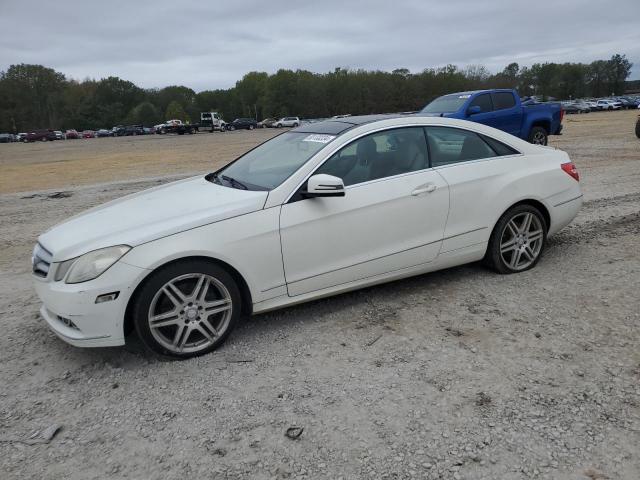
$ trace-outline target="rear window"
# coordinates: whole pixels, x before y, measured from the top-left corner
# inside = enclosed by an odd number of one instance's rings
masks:
[[[509,146],[499,141],[485,135],[481,135],[482,139],[495,151],[498,156],[504,156],[517,154],[521,153]]]
[[[494,109],[497,110],[513,108],[516,105],[514,95],[509,92],[499,92],[493,94],[493,99]]]

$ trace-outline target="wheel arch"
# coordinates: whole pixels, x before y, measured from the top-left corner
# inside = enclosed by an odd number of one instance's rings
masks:
[[[544,203],[538,200],[532,198],[528,198],[516,202],[512,204],[502,211],[498,217],[494,220],[493,226],[491,230],[491,235],[492,235],[499,221],[503,216],[507,212],[511,209],[517,206],[522,205],[529,205],[534,207],[538,209],[542,214],[546,223],[547,231],[550,229],[551,218],[549,210]]]
[[[129,298],[125,311],[123,327],[125,336],[129,334],[134,330],[133,317],[133,305],[141,288],[145,285],[151,275],[158,270],[183,261],[190,260],[195,260],[217,265],[227,271],[232,277],[237,284],[240,290],[242,299],[242,313],[246,315],[251,315],[253,310],[252,296],[247,282],[237,269],[228,263],[216,258],[199,255],[192,255],[173,259],[157,266],[140,280]]]
[[[535,127],[540,127],[544,128],[547,132],[547,134],[551,134],[551,121],[547,119],[539,119],[532,121],[529,128],[529,136],[531,132],[531,130]]]

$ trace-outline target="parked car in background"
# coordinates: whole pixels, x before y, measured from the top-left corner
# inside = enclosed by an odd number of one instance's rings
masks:
[[[269,118],[264,119],[256,125],[260,128],[270,128],[274,127],[274,126],[277,121],[277,119],[269,117]]]
[[[588,113],[592,111],[589,105],[585,103],[572,102],[568,102],[563,104],[563,108],[566,114],[573,114]]]
[[[68,129],[67,131],[66,129],[65,135],[66,139],[78,139],[80,138],[80,134],[74,129]]]
[[[542,256],[547,239],[570,223],[583,205],[578,173],[566,152],[530,144],[504,132],[481,124],[446,118],[388,115],[353,117],[305,125],[263,143],[217,171],[156,187],[92,209],[49,229],[39,237],[31,258],[34,288],[43,304],[40,313],[48,325],[62,340],[79,347],[123,346],[127,331],[134,328],[142,342],[156,353],[184,358],[205,354],[222,344],[244,315],[262,312],[369,286],[481,260],[499,274],[515,274],[534,268]]]
[[[66,139],[65,134],[61,131],[54,131],[54,133],[56,140],[64,140]]]
[[[95,131],[89,130],[84,130],[81,135],[83,139],[94,138],[95,138],[96,134]]]
[[[484,124],[499,129],[535,144],[547,145],[549,135],[560,135],[562,130],[562,121],[564,112],[560,103],[545,103],[527,102],[523,104],[515,90],[505,89],[494,89],[454,93],[439,97],[424,107],[417,115],[424,116],[437,116],[461,119]]]
[[[172,133],[180,135],[189,134],[193,134],[198,131],[197,126],[185,123],[181,120],[177,119],[172,119],[164,123],[158,133],[163,134],[172,134]]]
[[[112,134],[110,130],[104,129],[100,129],[95,132],[96,137],[99,138],[108,137],[112,136]]]
[[[56,140],[56,135],[53,130],[49,129],[38,129],[40,130],[35,130],[27,133],[24,139],[25,142],[46,141],[52,141]]]
[[[622,108],[622,104],[619,102],[613,100],[605,99],[603,100],[598,100],[597,103],[599,109],[602,110],[619,110]]]
[[[17,141],[21,142],[25,141],[27,134],[28,133],[22,132],[20,133],[18,133],[16,137],[17,137]]]
[[[17,140],[16,136],[10,133],[1,133],[0,136],[0,143],[12,143],[17,141]]]
[[[143,135],[145,134],[144,129],[142,125],[130,125],[126,126],[120,126],[114,127],[113,132],[113,136],[132,136]]]
[[[275,126],[277,128],[288,127],[292,127],[294,128],[299,126],[300,124],[300,119],[297,117],[283,117],[276,121]]]
[[[243,129],[252,130],[257,127],[257,120],[250,118],[238,118],[227,124],[227,130],[234,130]]]

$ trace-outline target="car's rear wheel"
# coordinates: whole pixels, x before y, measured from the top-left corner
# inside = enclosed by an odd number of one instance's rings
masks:
[[[547,145],[548,141],[548,134],[547,130],[543,127],[538,126],[534,126],[531,130],[529,136],[529,143],[540,145]]]
[[[253,125],[249,125],[249,130],[253,130],[254,128],[254,126]]]
[[[152,274],[137,295],[133,308],[134,322],[137,333],[145,345],[156,353],[181,358],[188,358],[209,353],[223,343],[238,321],[241,314],[241,293],[236,283],[227,271],[215,264],[202,261],[188,260],[170,265]]]
[[[540,259],[544,246],[548,228],[544,217],[540,211],[532,205],[522,204],[509,209],[498,221],[492,233],[485,259],[486,264],[500,273],[505,274],[520,272],[533,268]]]

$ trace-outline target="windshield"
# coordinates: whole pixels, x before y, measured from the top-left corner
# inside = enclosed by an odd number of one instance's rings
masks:
[[[455,112],[459,110],[470,97],[467,93],[462,95],[458,94],[453,94],[440,97],[436,99],[423,108],[422,113],[446,113]]]
[[[288,132],[277,136],[248,152],[233,163],[216,174],[214,179],[220,183],[235,188],[244,188],[254,190],[270,190],[280,185],[291,175],[335,137],[330,135],[322,135],[294,132]]]

